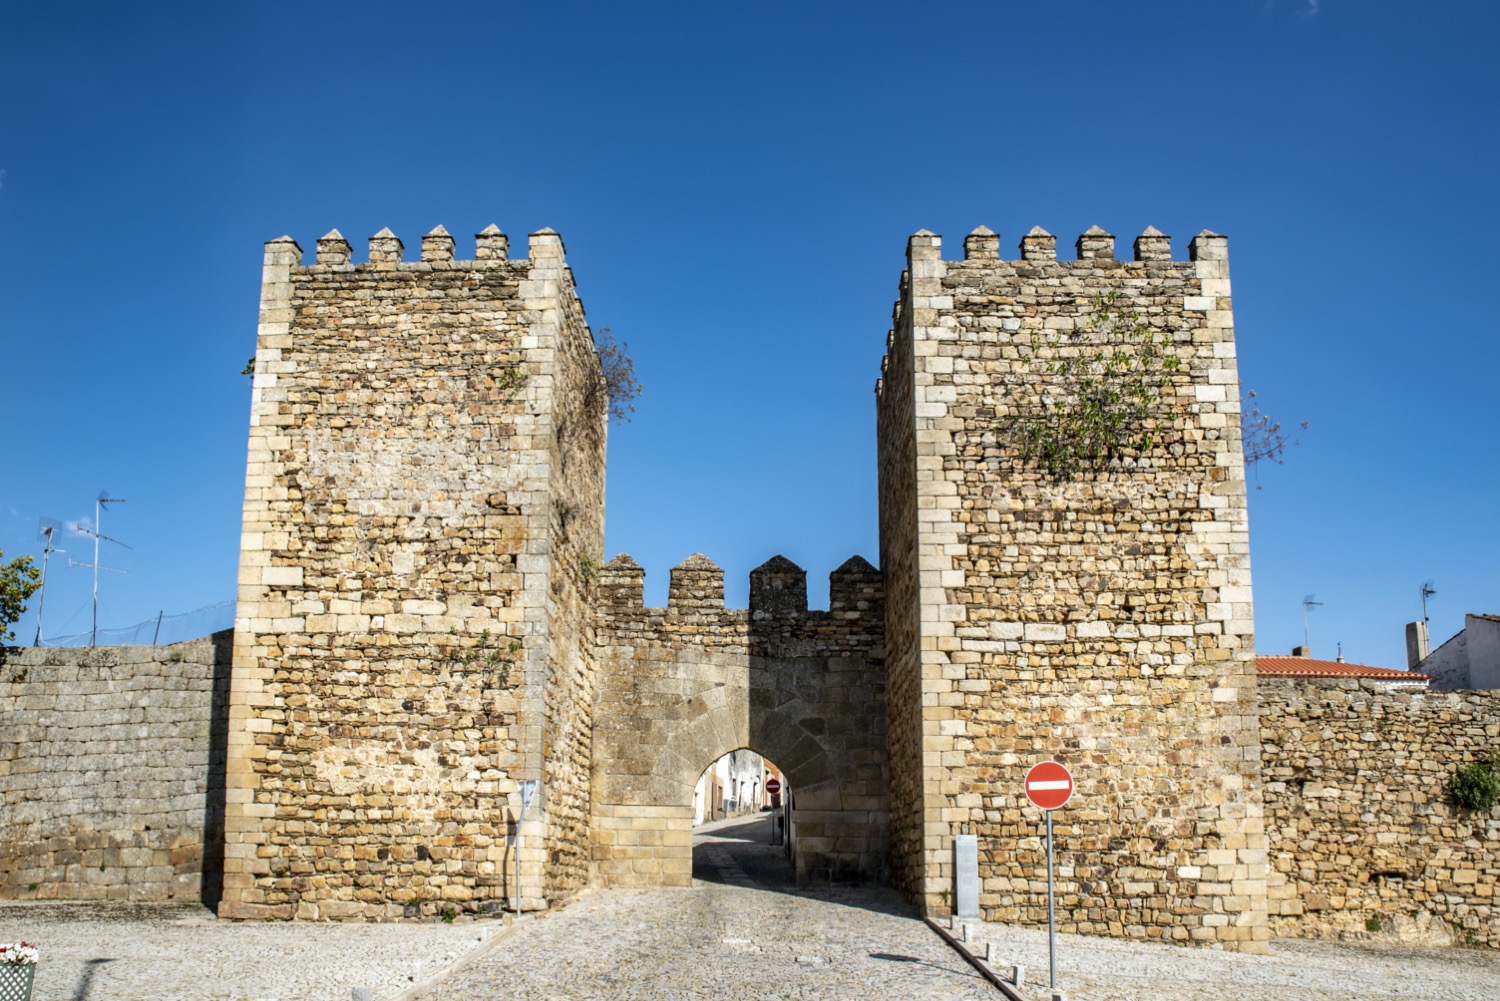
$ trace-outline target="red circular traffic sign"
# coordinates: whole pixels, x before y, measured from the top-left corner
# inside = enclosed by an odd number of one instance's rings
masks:
[[[765,788],[768,793],[774,795],[781,791],[781,782],[775,778],[771,778],[765,783]]]
[[[1061,807],[1069,801],[1074,790],[1074,782],[1068,768],[1054,761],[1042,761],[1032,766],[1025,775],[1024,785],[1026,794],[1032,803],[1044,810],[1053,810]]]

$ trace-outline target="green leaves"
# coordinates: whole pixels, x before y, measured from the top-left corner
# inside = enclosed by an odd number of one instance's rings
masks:
[[[7,563],[3,562],[3,551],[0,551],[0,644],[14,639],[14,633],[9,629],[25,613],[27,600],[40,586],[40,571],[34,564],[30,556],[21,556]]]
[[[595,346],[600,360],[603,377],[604,401],[611,421],[616,424],[631,422],[629,415],[634,412],[633,402],[641,395],[642,387],[636,378],[632,359],[628,353],[628,344],[615,339],[610,328],[599,329],[595,334]]]
[[[1487,762],[1474,763],[1458,768],[1448,780],[1448,789],[1455,802],[1468,809],[1486,813],[1500,798],[1500,752],[1493,752]]]
[[[1020,389],[1031,396],[1018,399],[1014,413],[1002,421],[996,431],[1015,448],[1022,461],[1036,466],[1060,481],[1073,479],[1129,452],[1146,452],[1159,443],[1159,427],[1168,420],[1163,399],[1182,363],[1169,349],[1170,337],[1151,328],[1135,310],[1119,308],[1115,292],[1096,300],[1086,330],[1058,331],[1045,340],[1037,333],[1022,351],[1021,364],[1028,374]]]

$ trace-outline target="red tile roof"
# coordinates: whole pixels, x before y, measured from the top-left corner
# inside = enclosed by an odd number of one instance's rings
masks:
[[[1305,678],[1359,678],[1386,681],[1406,682],[1425,685],[1430,679],[1427,675],[1404,670],[1385,669],[1355,664],[1291,656],[1278,656],[1256,655],[1257,675],[1264,677]]]

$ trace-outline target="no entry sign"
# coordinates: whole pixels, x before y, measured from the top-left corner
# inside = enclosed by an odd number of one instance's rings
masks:
[[[1051,812],[1067,803],[1074,790],[1073,778],[1066,766],[1054,761],[1042,761],[1032,766],[1025,775],[1024,784],[1026,794],[1033,804],[1045,811],[1049,930],[1049,980],[1051,988],[1056,992],[1056,961],[1054,893],[1053,880],[1053,837]]]
[[[1031,767],[1026,774],[1024,782],[1026,794],[1032,803],[1041,809],[1050,811],[1061,807],[1069,801],[1074,789],[1073,778],[1066,767],[1054,761],[1042,761]]]
[[[781,789],[781,782],[775,778],[771,778],[765,783],[765,788],[768,793],[772,795],[779,793]]]

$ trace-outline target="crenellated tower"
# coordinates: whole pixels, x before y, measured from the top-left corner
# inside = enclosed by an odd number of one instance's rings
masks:
[[[522,779],[542,784],[522,831],[520,901],[538,908],[583,886],[588,876],[589,793],[595,660],[587,580],[602,545],[606,413],[600,364],[559,236],[549,229],[530,235],[525,259],[510,260],[506,235],[493,226],[476,235],[474,259],[456,259],[454,239],[440,225],[422,238],[419,260],[405,261],[402,241],[386,228],[373,236],[363,264],[337,229],[318,240],[313,264],[288,236],[267,243],[252,400],[231,703],[223,915],[235,917],[398,916],[413,897],[472,909],[515,899],[513,831]]]
[[[1076,260],[1057,260],[1055,237],[1038,227],[1021,237],[1018,260],[1001,260],[998,235],[981,226],[966,238],[962,261],[943,260],[940,237],[922,230],[911,238],[877,391],[881,557],[886,582],[894,882],[933,913],[952,884],[952,839],[961,832],[979,835],[982,912],[991,921],[1045,922],[1039,815],[1023,795],[1022,776],[1036,760],[1053,758],[1072,767],[1079,791],[1056,819],[1070,867],[1059,887],[1063,930],[1187,940],[1260,951],[1266,944],[1266,847],[1260,789],[1245,488],[1226,240],[1206,231],[1191,240],[1188,261],[1173,261],[1169,237],[1150,227],[1135,241],[1133,260],[1116,260],[1113,236],[1095,226],[1076,239]],[[1165,355],[1155,440],[1063,477],[1025,458],[1008,422],[1041,401],[1069,398],[1055,367],[1031,363],[1038,350],[1093,354],[1119,324],[1146,332]]]

